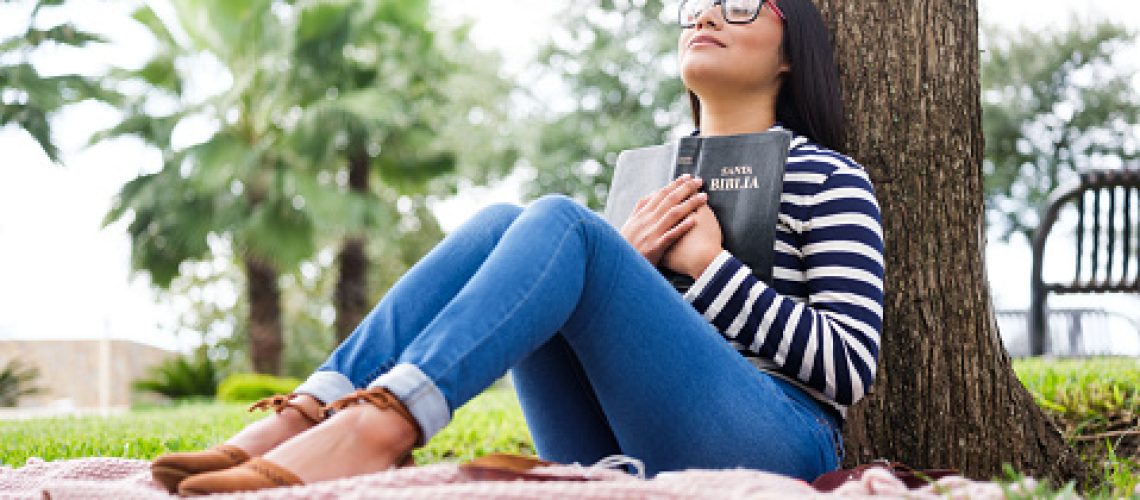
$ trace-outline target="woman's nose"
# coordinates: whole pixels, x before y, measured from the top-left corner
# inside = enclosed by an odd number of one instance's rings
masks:
[[[715,0],[707,2],[707,3],[694,23],[694,29],[699,30],[706,26],[710,28],[715,28],[722,24],[719,15],[721,10],[720,5],[720,0]]]

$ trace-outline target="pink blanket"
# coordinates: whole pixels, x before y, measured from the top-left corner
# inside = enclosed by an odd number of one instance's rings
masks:
[[[828,497],[858,498],[862,497],[923,499],[948,498],[1004,498],[1001,487],[993,483],[971,481],[960,477],[945,478],[920,490],[907,490],[903,484],[882,470],[872,470],[857,481],[851,481],[829,494],[819,494],[804,482],[775,474],[745,469],[713,470],[691,470],[663,473],[647,480],[614,469],[574,465],[547,467],[535,470],[553,474],[590,476],[599,480],[582,482],[464,481],[455,464],[434,464],[288,488],[265,490],[254,493],[214,496],[210,498],[229,499],[411,498],[534,499],[558,498],[625,499],[657,498],[666,499],[726,499],[749,498]],[[167,499],[172,497],[151,480],[147,461],[110,458],[86,458],[51,462],[33,459],[21,468],[0,467],[0,499]],[[1012,490],[1031,491],[1034,485],[1031,479]]]

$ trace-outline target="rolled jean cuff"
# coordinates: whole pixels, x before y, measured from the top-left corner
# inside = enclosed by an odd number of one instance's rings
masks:
[[[415,365],[401,362],[369,384],[369,388],[384,386],[401,400],[418,423],[422,433],[421,440],[416,446],[423,446],[450,421],[451,415],[446,399],[434,382],[430,379]]]
[[[300,394],[307,394],[313,396],[323,404],[327,405],[350,394],[356,390],[351,381],[341,373],[333,371],[317,371],[312,374],[292,392]]]

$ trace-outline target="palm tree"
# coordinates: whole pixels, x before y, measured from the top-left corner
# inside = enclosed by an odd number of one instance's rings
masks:
[[[0,127],[11,125],[21,128],[30,135],[53,162],[60,162],[59,150],[52,137],[51,117],[66,105],[88,99],[97,99],[109,102],[117,101],[115,92],[104,89],[92,78],[74,74],[43,76],[29,60],[29,56],[42,47],[52,45],[63,45],[82,48],[90,44],[104,42],[103,38],[98,35],[78,29],[71,23],[62,23],[45,29],[35,28],[36,20],[42,7],[58,5],[61,1],[38,0],[33,4],[27,27],[23,33],[0,41]]]
[[[133,267],[147,271],[157,286],[168,287],[183,263],[203,258],[211,252],[207,240],[212,235],[233,245],[247,282],[250,354],[255,371],[277,373],[280,367],[282,337],[280,275],[313,255],[318,242],[338,242],[340,275],[336,296],[338,330],[346,334],[362,317],[370,303],[365,233],[391,251],[378,274],[389,284],[442,235],[425,204],[425,195],[454,191],[456,173],[484,179],[513,167],[512,149],[491,138],[494,121],[503,115],[509,88],[496,74],[498,64],[464,45],[460,31],[440,36],[427,28],[429,12],[427,0],[371,2],[316,0],[308,2],[180,0],[173,2],[187,40],[178,41],[149,7],[140,8],[133,17],[152,32],[160,48],[142,69],[120,73],[119,78],[143,81],[150,91],[127,105],[123,121],[96,139],[128,134],[140,136],[163,152],[163,168],[125,185],[106,221],[130,217]],[[195,100],[185,63],[205,54],[227,70],[232,86],[221,94]],[[174,128],[205,116],[218,126],[204,142],[182,149],[171,143]],[[477,105],[484,107],[477,130],[464,118]],[[153,113],[155,101],[177,102],[172,113]]]
[[[172,2],[186,40],[178,40],[148,5],[138,8],[133,17],[157,39],[159,49],[142,69],[119,72],[118,78],[143,81],[149,90],[125,105],[123,121],[94,140],[129,134],[139,136],[163,152],[163,164],[159,172],[143,175],[123,186],[105,221],[109,223],[129,217],[133,268],[147,271],[157,286],[168,287],[182,263],[204,258],[210,251],[206,240],[211,234],[233,245],[246,279],[249,320],[250,357],[255,372],[278,373],[281,365],[282,339],[279,275],[313,253],[313,222],[304,208],[307,180],[304,173],[292,168],[283,149],[283,117],[297,102],[287,77],[292,33],[276,1],[178,0]],[[187,63],[211,59],[225,70],[219,75],[232,81],[227,90],[205,98],[194,98],[199,82],[188,77]],[[217,126],[205,141],[181,149],[172,143],[172,134],[177,126],[206,118]],[[154,113],[156,102],[176,103],[172,112]]]
[[[330,198],[348,203],[336,212],[337,219],[322,225],[339,244],[337,285],[334,296],[337,338],[342,341],[363,318],[371,304],[368,281],[370,264],[366,252],[366,241],[397,240],[407,237],[399,232],[400,219],[412,218],[418,226],[435,226],[429,211],[409,209],[422,204],[424,194],[448,189],[462,165],[470,165],[459,156],[492,156],[503,165],[495,170],[483,162],[462,172],[468,174],[508,170],[513,164],[508,148],[489,140],[472,148],[453,139],[485,134],[491,124],[469,124],[465,118],[476,107],[488,118],[500,117],[511,88],[495,73],[499,62],[470,48],[463,29],[453,31],[429,29],[431,6],[429,0],[312,2],[301,10],[294,56],[297,84],[303,103],[294,147],[329,178],[340,177],[347,192]],[[409,260],[383,263],[400,269],[421,257],[413,252]],[[469,128],[464,135],[453,133],[466,122]],[[402,214],[394,209],[401,198],[405,200]]]

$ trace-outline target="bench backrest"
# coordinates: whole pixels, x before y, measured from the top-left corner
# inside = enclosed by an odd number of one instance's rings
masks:
[[[1032,241],[1031,302],[1028,324],[1031,355],[1040,355],[1048,352],[1047,294],[1102,293],[1140,293],[1140,230],[1137,210],[1140,206],[1140,170],[1098,170],[1081,174],[1076,184],[1059,189],[1052,194]],[[1045,245],[1061,210],[1072,204],[1077,209],[1076,246],[1076,259],[1072,279],[1065,282],[1045,282],[1043,278]]]

